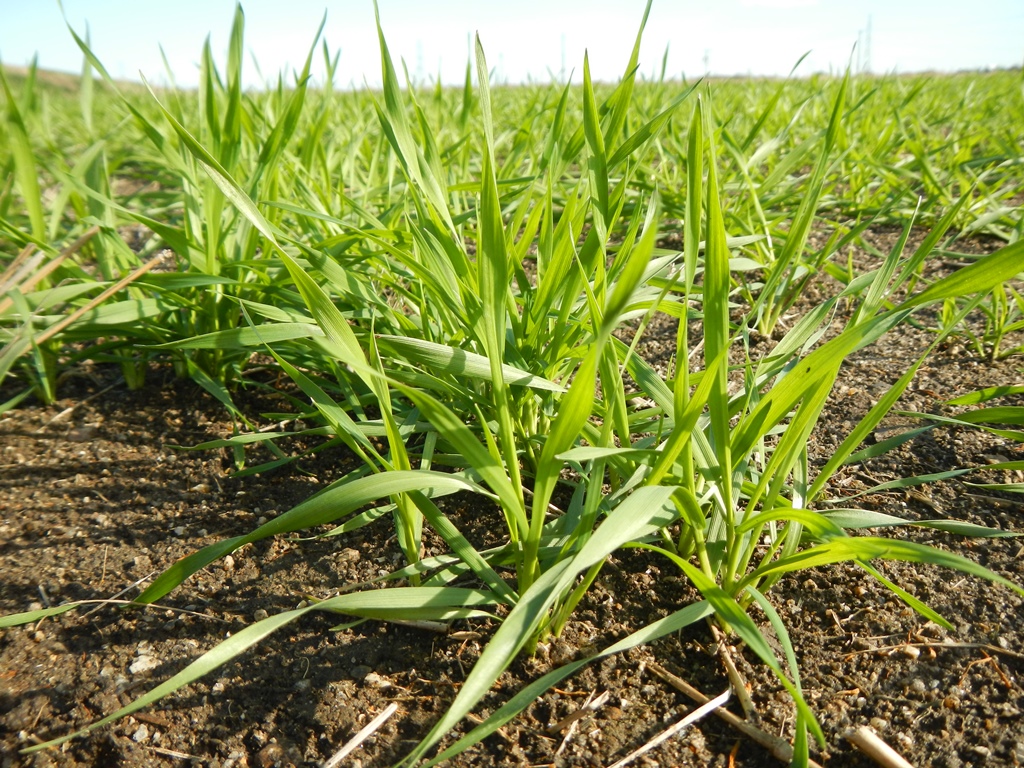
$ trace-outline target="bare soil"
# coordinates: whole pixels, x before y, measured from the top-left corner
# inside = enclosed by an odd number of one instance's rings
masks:
[[[128,611],[108,606],[0,632],[0,766],[315,766],[325,760],[392,701],[399,711],[343,764],[366,767],[390,765],[407,753],[446,709],[494,627],[463,621],[450,635],[375,621],[335,633],[330,616],[311,614],[160,704],[56,749],[23,757],[19,750],[87,725],[169,677],[226,636],[263,615],[292,608],[307,596],[324,597],[395,566],[402,560],[387,518],[343,538],[260,541],[197,574],[155,607]],[[287,510],[354,466],[344,450],[329,448],[276,472],[237,479],[229,452],[178,449],[232,433],[224,408],[192,383],[154,367],[143,391],[127,391],[113,368],[93,367],[69,372],[54,405],[27,404],[0,418],[0,613],[11,613],[70,600],[131,597],[159,571],[200,546],[251,530],[261,519]],[[1009,590],[942,569],[882,561],[882,574],[953,622],[952,633],[927,621],[856,565],[808,570],[784,580],[770,593],[797,650],[805,693],[826,734],[827,749],[811,751],[816,761],[831,766],[871,766],[842,736],[853,726],[870,725],[915,766],[1015,766],[1024,763],[1024,601]],[[694,703],[650,670],[655,662],[712,697],[729,685],[710,629],[703,624],[624,655],[594,663],[535,702],[525,714],[451,763],[458,766],[604,766],[615,762],[692,709]],[[484,716],[544,671],[597,650],[698,597],[669,562],[629,550],[613,557],[559,641],[513,664],[476,714]],[[1024,458],[1024,446],[976,430],[934,429],[889,454],[843,470],[829,488],[837,499],[899,477]],[[810,447],[816,461],[822,462],[932,337],[908,325],[848,361]],[[1022,477],[992,472],[849,501],[913,520],[944,518],[1024,533],[1021,496],[976,490],[963,480],[1020,481]],[[899,408],[952,414],[942,401],[984,386],[1022,383],[1020,358],[993,364],[959,341],[942,348],[925,364]],[[778,766],[768,752],[713,716],[637,760],[636,765]],[[881,532],[958,553],[1024,585],[1024,539],[970,539],[915,527]],[[773,734],[791,735],[794,710],[782,689],[752,654],[739,648],[733,656],[748,682],[760,727]],[[270,423],[259,414],[287,409],[285,398],[269,385],[240,390],[239,404],[260,426]],[[646,333],[645,355],[664,359],[674,342],[675,324],[661,317]],[[499,519],[471,498],[445,499],[445,512],[463,521]],[[571,727],[551,727],[604,691],[606,703]],[[872,440],[913,422],[894,416]],[[990,242],[959,247],[992,250]]]

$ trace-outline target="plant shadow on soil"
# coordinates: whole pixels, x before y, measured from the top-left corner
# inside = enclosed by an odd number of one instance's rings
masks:
[[[345,617],[309,614],[212,674],[144,711],[60,748],[22,757],[17,750],[84,726],[161,682],[260,612],[290,610],[307,595],[321,597],[394,568],[401,556],[385,519],[344,537],[297,541],[279,537],[256,543],[201,571],[152,609],[129,611],[108,607],[0,632],[0,765],[6,766],[203,765],[213,768],[317,765],[394,700],[400,711],[354,754],[363,767],[390,765],[411,749],[453,698],[493,628],[486,622],[460,622],[448,636],[374,621],[340,632],[328,631]],[[221,406],[194,385],[155,367],[144,390],[127,392],[112,369],[97,366],[67,378],[53,407],[30,403],[0,418],[0,612],[11,613],[49,602],[110,597],[200,546],[251,530],[260,518],[288,510],[353,466],[345,452],[331,448],[276,472],[237,480],[226,452],[173,450],[232,433]],[[841,737],[849,727],[870,724],[914,765],[1018,765],[1024,761],[1024,603],[1010,591],[942,570],[887,562],[878,569],[955,624],[952,633],[924,620],[854,565],[842,565],[791,575],[770,593],[797,648],[804,690],[829,739],[827,753],[815,758],[835,767],[872,765]],[[644,668],[654,660],[712,697],[727,685],[708,627],[700,626],[589,666],[536,701],[524,714],[450,764],[595,766],[611,764],[684,715],[693,704]],[[613,557],[560,639],[512,665],[476,712],[484,716],[544,671],[595,651],[697,598],[668,563],[644,552],[624,551]],[[898,477],[984,463],[984,456],[1024,459],[1022,448],[977,431],[935,430],[894,452],[838,473],[832,492],[843,496]],[[907,327],[849,360],[810,449],[822,461],[927,340],[927,334]],[[957,480],[860,498],[864,506],[910,519],[949,518],[1020,532],[1024,508],[1017,497],[996,493],[981,497]],[[928,361],[899,407],[920,412],[980,386],[1020,383],[1019,361],[988,363],[951,344]],[[712,716],[643,758],[638,765],[768,766],[778,762]],[[892,529],[882,534],[924,542],[967,556],[1019,583],[1024,583],[1024,544],[1018,539],[971,540],[921,529]],[[766,732],[789,734],[794,710],[780,687],[752,655],[737,654]],[[446,513],[481,538],[498,514],[472,498],[444,499]],[[595,693],[610,692],[609,702],[569,732],[548,730]],[[242,390],[238,404],[253,418],[282,406],[265,390]],[[674,343],[673,322],[660,317],[646,333],[647,357]]]

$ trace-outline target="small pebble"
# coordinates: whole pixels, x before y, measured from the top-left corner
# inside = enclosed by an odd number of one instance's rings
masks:
[[[1010,460],[1006,456],[999,454],[982,454],[980,458],[988,464],[997,464],[1006,463]]]
[[[914,739],[907,733],[900,732],[895,735],[895,740],[899,745],[901,749],[908,750],[913,747]]]
[[[143,654],[136,657],[130,666],[128,671],[132,674],[139,674],[153,669],[159,666],[161,662],[156,658],[152,656]]]
[[[263,609],[258,609],[254,612],[253,617],[255,621],[261,621],[268,618],[269,615],[267,611]]]
[[[358,665],[350,668],[350,674],[353,679],[360,681],[364,680],[373,670],[368,666],[362,665]]]
[[[391,687],[392,684],[385,678],[374,672],[369,672],[363,679],[363,684],[370,686],[383,689]]]
[[[258,768],[272,768],[278,763],[286,758],[284,749],[277,742],[270,742],[260,750],[255,759],[255,763]]]
[[[70,442],[87,442],[95,439],[98,433],[98,429],[94,427],[78,427],[70,430],[67,436],[67,440]]]
[[[338,561],[342,563],[348,562],[352,563],[360,561],[361,553],[357,550],[353,548],[345,548],[338,553]]]
[[[149,736],[149,732],[147,727],[145,724],[141,724],[132,736],[132,740],[138,743],[141,743],[147,740]]]

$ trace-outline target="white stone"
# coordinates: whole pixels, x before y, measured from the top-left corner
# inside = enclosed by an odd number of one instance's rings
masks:
[[[161,662],[156,658],[152,656],[143,654],[138,656],[129,667],[130,674],[139,674],[153,669],[159,666]]]

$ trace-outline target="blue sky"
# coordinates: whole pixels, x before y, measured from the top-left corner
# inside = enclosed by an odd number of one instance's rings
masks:
[[[877,73],[1020,66],[1024,60],[1024,4],[1019,0],[899,0],[856,2],[849,0],[654,0],[641,54],[641,72],[650,77],[659,70],[667,47],[667,75],[734,74],[785,75],[805,52],[811,51],[797,73],[840,71],[851,61]],[[644,0],[433,0],[379,0],[382,23],[394,59],[404,59],[410,73],[421,82],[440,76],[448,84],[463,79],[471,35],[478,30],[497,80],[508,82],[543,81],[581,71],[584,51],[588,49],[594,79],[615,80],[622,74],[644,7]],[[181,0],[156,3],[143,0],[63,0],[68,22],[83,36],[88,25],[94,51],[114,77],[137,79],[140,71],[154,83],[167,83],[159,48],[161,44],[179,85],[195,85],[202,42],[209,35],[217,62],[223,62],[235,3],[228,0]],[[372,0],[249,0],[242,3],[246,15],[247,85],[261,85],[253,59],[266,78],[300,67],[326,8],[325,37],[331,49],[341,51],[338,86],[379,85],[380,73]],[[82,58],[65,26],[56,0],[0,0],[0,60],[9,65],[24,65],[38,52],[40,67],[79,72]],[[860,40],[859,54],[850,54]]]

